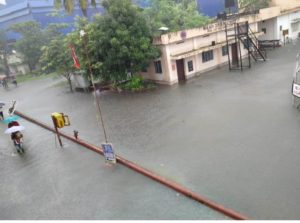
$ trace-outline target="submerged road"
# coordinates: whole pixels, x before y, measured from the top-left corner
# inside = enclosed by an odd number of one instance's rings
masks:
[[[300,128],[300,112],[292,107],[291,87],[296,53],[300,50],[299,44],[289,45],[269,52],[269,61],[254,63],[252,69],[241,72],[229,72],[227,67],[203,74],[182,85],[160,87],[152,92],[132,94],[105,93],[101,95],[101,103],[109,141],[113,143],[116,153],[126,158],[225,206],[241,213],[252,219],[299,219],[300,197],[298,190],[300,186],[300,174],[297,169],[300,158],[299,144]],[[222,215],[124,167],[118,165],[114,168],[105,167],[103,158],[64,139],[65,148],[60,149],[54,135],[22,119],[21,122],[27,128],[24,133],[27,152],[22,158],[16,154],[7,135],[0,134],[0,219],[228,219]],[[97,145],[104,141],[103,134],[96,121],[96,111],[91,94],[79,93],[69,94],[67,86],[58,84],[58,80],[47,79],[23,84],[6,92],[0,87],[0,99],[6,101],[14,99],[19,100],[17,109],[43,122],[51,124],[50,114],[54,111],[68,113],[72,126],[64,128],[64,132],[72,133],[75,128],[79,131],[79,137]],[[5,126],[1,123],[0,130],[4,132]]]

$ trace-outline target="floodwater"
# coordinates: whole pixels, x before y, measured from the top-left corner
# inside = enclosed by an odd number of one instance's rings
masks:
[[[300,49],[300,42],[268,52],[268,62],[255,62],[250,70],[228,72],[227,66],[201,75],[190,80],[186,83],[173,86],[161,86],[153,91],[133,94],[101,93],[100,99],[108,140],[112,143],[117,154],[188,188],[222,205],[245,215],[252,219],[300,219],[300,173],[298,169],[300,158],[299,140],[300,136],[300,112],[292,106],[291,87],[296,55]],[[21,122],[27,129],[24,133],[27,152],[24,156],[17,155],[7,135],[0,135],[0,171],[1,175],[0,190],[0,219],[227,219],[226,217],[174,191],[120,165],[113,168],[106,167],[101,156],[63,139],[64,149],[59,147],[54,135],[22,119]],[[68,86],[59,84],[60,80],[51,80],[47,79],[23,84],[16,88],[12,86],[9,92],[0,87],[0,100],[8,101],[14,99],[18,101],[17,110],[51,125],[51,112],[63,112],[69,116],[72,125],[62,130],[71,134],[75,129],[79,131],[79,137],[99,146],[104,140],[102,128],[97,124],[97,111],[92,94],[77,92],[73,94],[68,92]],[[0,130],[4,132],[5,126],[1,123]]]

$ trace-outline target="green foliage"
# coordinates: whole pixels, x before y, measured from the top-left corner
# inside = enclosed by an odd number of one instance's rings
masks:
[[[270,2],[270,0],[238,0],[239,5],[239,9],[242,11],[247,12],[254,12],[262,8],[268,7]]]
[[[38,63],[41,56],[42,52],[41,50],[42,46],[46,45],[50,42],[52,38],[55,38],[60,35],[59,30],[68,26],[65,24],[50,24],[45,30],[41,29],[40,24],[34,21],[28,21],[30,22],[19,23],[12,25],[10,29],[21,34],[22,38],[16,42],[15,48],[19,52],[24,56],[24,62],[28,64],[31,71],[35,68],[36,64]]]
[[[71,71],[73,66],[71,54],[67,44],[65,40],[62,36],[58,36],[58,37],[53,38],[47,46],[43,46],[42,49],[42,54],[40,60],[42,67],[43,70],[55,71],[63,73]]]
[[[48,42],[52,40],[52,39],[61,35],[61,30],[62,30],[68,27],[69,25],[66,23],[51,23],[43,30],[45,38],[46,38],[45,41]]]
[[[0,48],[1,52],[4,48],[4,47],[6,40],[6,35],[4,30],[0,29]]]
[[[0,72],[5,72],[5,69],[3,64],[2,63],[2,59],[0,57]]]
[[[150,6],[143,11],[151,29],[152,33],[157,35],[161,33],[157,30],[161,27],[168,27],[170,32],[178,31],[184,29],[194,28],[202,26],[210,22],[209,18],[200,14],[199,14],[195,0],[152,0]]]
[[[129,81],[124,84],[124,89],[131,90],[135,91],[140,90],[143,88],[143,79],[139,76],[135,76],[133,77],[132,77]]]
[[[74,10],[74,8],[76,1],[72,0],[55,0],[54,5],[56,9],[60,9],[62,6],[63,3],[63,8],[65,9],[67,13],[71,14]],[[96,7],[96,0],[90,0],[92,1],[84,0],[77,0],[84,16],[87,17],[87,8],[89,4],[89,1],[92,6]]]
[[[6,36],[6,32],[4,30],[0,29],[0,54],[1,56],[0,61],[1,67],[1,71],[4,71],[7,76],[9,75],[10,71],[8,64],[8,60],[7,58],[9,51],[7,44]]]
[[[93,23],[87,24],[87,20],[79,19],[77,23],[77,29],[74,34],[70,35],[70,39],[78,43],[81,50],[80,54],[83,58],[83,67],[88,68],[89,63],[91,64],[92,72],[94,76],[106,82],[116,82],[126,79],[129,72],[133,73],[133,74],[147,67],[151,59],[159,57],[160,51],[152,45],[152,41],[151,34],[144,17],[140,10],[132,4],[130,0],[107,0],[102,2],[106,12],[103,16],[95,16]],[[86,35],[78,42],[80,29],[85,29]],[[90,69],[86,69],[88,73]]]
[[[22,53],[24,56],[24,62],[26,62],[29,66],[30,70],[33,70],[38,62],[41,55],[41,48],[46,42],[41,28],[39,23],[33,21],[29,21],[29,22],[20,23],[12,25],[10,29],[21,34],[22,38],[18,40],[15,46],[18,52]]]
[[[61,35],[57,35],[57,36],[53,38],[47,46],[43,46],[42,49],[42,54],[40,60],[41,63],[43,67],[42,68],[44,71],[49,72],[55,71],[56,72],[64,77],[68,80],[70,88],[70,91],[73,91],[71,82],[70,78],[71,78],[72,73],[75,69],[73,66],[73,60],[71,55],[67,38],[65,38]]]
[[[127,81],[117,85],[120,88],[124,90],[131,91],[135,91],[133,92],[140,91],[147,89],[151,89],[155,87],[155,85],[149,82],[144,81],[142,77],[140,76],[134,76]]]

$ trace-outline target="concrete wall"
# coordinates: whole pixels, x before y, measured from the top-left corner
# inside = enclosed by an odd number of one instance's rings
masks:
[[[147,72],[141,74],[145,77],[145,78],[156,81],[163,84],[173,84],[178,82],[178,77],[176,63],[176,59],[172,59],[171,52],[179,52],[179,50],[183,49],[184,44],[185,43],[179,47],[173,44],[163,46],[162,49],[163,55],[157,60],[161,60],[162,70],[162,74],[156,74],[155,71],[154,64],[152,61],[149,65]],[[194,55],[188,56],[183,59],[184,63],[184,68],[186,79],[193,77],[202,73],[216,68],[228,63],[228,55],[222,55],[222,46],[213,49],[213,60],[205,62],[202,61],[202,51],[208,51],[203,49],[201,52]],[[247,51],[242,44],[240,46],[242,57],[246,56],[248,52]],[[189,60],[193,62],[193,70],[188,72],[188,64]],[[232,58],[231,49],[230,45],[228,50],[230,58]],[[190,46],[190,41],[188,41],[188,46]],[[209,42],[211,39],[209,37]],[[184,53],[185,51],[181,51]]]
[[[298,33],[300,32],[300,12],[295,12],[291,13],[283,15],[277,17],[277,25],[276,23],[277,29],[277,38],[282,40],[283,42],[284,38],[282,32],[282,30],[288,30],[289,34],[288,33],[288,37],[294,39],[298,37]]]
[[[281,11],[283,11],[291,9],[298,7],[300,7],[300,1],[298,0],[271,0],[270,5],[271,6],[276,6],[280,7]]]
[[[272,18],[274,19],[264,20],[263,21],[258,23],[258,29],[259,31],[263,31],[264,28],[266,32],[266,33],[258,38],[260,40],[271,40],[278,39],[278,37],[277,32],[278,34],[277,25],[277,20],[276,18]]]
[[[178,82],[178,77],[176,64],[176,60],[184,59],[184,69],[186,78],[188,78],[220,66],[228,62],[228,55],[222,56],[222,46],[226,45],[225,24],[223,23],[215,23],[202,28],[181,31],[163,35],[154,42],[161,44],[159,46],[162,51],[162,55],[159,59],[161,62],[163,74],[155,74],[154,62],[150,64],[146,73],[142,73],[145,78],[155,80],[161,83],[172,84]],[[209,50],[213,50],[213,60],[205,62],[202,61],[202,53]],[[256,22],[250,23],[250,27],[253,32],[258,32],[258,26]],[[247,52],[242,44],[241,44],[240,48],[242,52],[242,56],[246,56]],[[193,70],[188,72],[188,62],[193,61]],[[258,17],[255,16],[246,17],[253,21]],[[233,27],[233,23],[227,22],[229,27]],[[231,47],[229,47],[229,55],[231,59]],[[240,21],[245,21],[245,19],[240,19]],[[232,29],[229,33],[234,33]],[[213,45],[213,40],[216,45]]]

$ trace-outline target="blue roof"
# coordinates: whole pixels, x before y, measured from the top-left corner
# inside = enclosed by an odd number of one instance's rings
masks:
[[[218,13],[225,11],[225,0],[197,0],[198,5],[198,9],[202,14],[210,17],[214,17],[217,16]],[[236,12],[237,12],[237,6],[233,7],[231,7],[230,10],[231,13]]]
[[[69,33],[74,28],[75,16],[83,16],[81,9],[76,5],[74,11],[71,15],[66,14],[62,9],[61,16],[57,17],[51,15],[51,13],[55,12],[53,0],[8,0],[6,6],[0,6],[0,27],[3,29],[8,29],[12,24],[34,20],[40,23],[43,28],[52,23],[66,23],[71,25],[68,28],[63,30],[63,33]],[[95,13],[101,13],[103,10],[99,5],[96,9],[92,7],[88,8],[87,13],[90,20]],[[16,39],[20,38],[20,34],[9,31],[7,34],[7,39]]]

